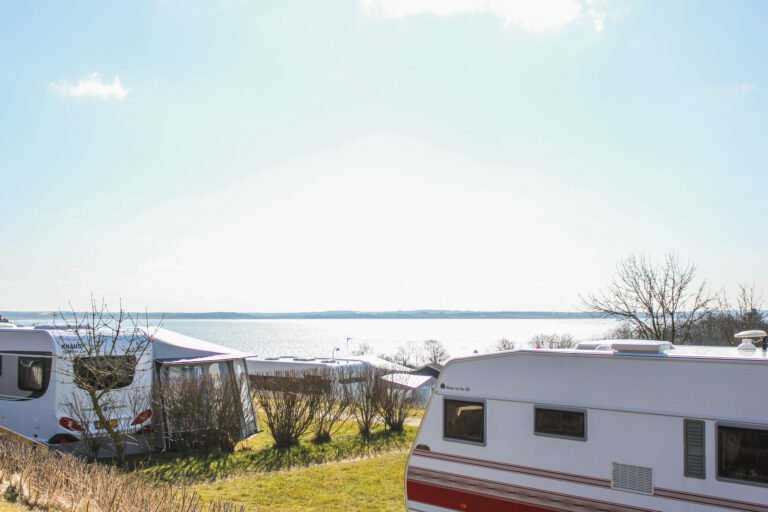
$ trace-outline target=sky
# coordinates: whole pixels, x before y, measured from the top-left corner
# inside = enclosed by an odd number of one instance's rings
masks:
[[[574,311],[580,308],[579,296],[605,287],[622,257],[641,253],[658,260],[671,251],[695,265],[712,288],[731,292],[742,282],[764,291],[768,276],[764,205],[768,182],[768,31],[768,3],[762,1],[440,0],[213,1],[147,0],[120,2],[0,2],[0,310],[45,310],[87,305],[91,294],[138,311],[285,311],[438,309]]]

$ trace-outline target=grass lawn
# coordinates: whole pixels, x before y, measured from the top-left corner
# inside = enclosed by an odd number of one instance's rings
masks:
[[[234,453],[184,454],[175,453],[155,454],[148,466],[139,468],[135,471],[151,482],[189,485],[207,501],[223,500],[244,506],[249,511],[297,512],[337,510],[341,511],[372,512],[402,511],[404,507],[404,474],[407,455],[417,432],[417,426],[406,426],[404,432],[395,434],[385,431],[383,426],[376,426],[369,437],[360,436],[355,421],[350,421],[337,432],[330,443],[314,444],[307,435],[298,446],[282,449],[275,448],[273,438],[267,430],[238,445]],[[421,419],[417,415],[415,424]]]
[[[343,462],[270,473],[236,477],[198,485],[193,488],[205,499],[221,499],[245,506],[248,511],[305,512],[336,510],[340,511],[383,512],[404,510],[404,475],[407,453],[402,451],[359,461]]]
[[[249,474],[288,470],[293,468],[324,464],[352,459],[363,459],[391,453],[401,453],[409,449],[415,437],[417,427],[405,427],[404,432],[397,434],[386,432],[379,426],[367,437],[359,436],[355,422],[350,422],[343,427],[329,443],[316,444],[305,438],[300,445],[282,449],[275,448],[273,439],[267,430],[238,445],[234,453],[187,454],[171,453],[154,455],[149,466],[136,471],[152,482],[180,482],[193,483]]]

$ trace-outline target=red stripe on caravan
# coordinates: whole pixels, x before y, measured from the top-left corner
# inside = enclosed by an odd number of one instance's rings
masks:
[[[431,452],[423,450],[415,449],[412,455],[422,457],[468,465],[552,479],[600,487],[611,488],[611,481],[597,477],[559,472],[544,469],[523,466],[438,452]],[[768,505],[722,497],[698,494],[663,488],[654,488],[655,496],[687,502],[713,506],[748,512],[768,512]]]
[[[571,482],[610,488],[611,484],[610,480],[584,475],[577,475],[538,468],[515,465],[496,461],[492,461],[437,452],[430,452],[419,450],[414,450],[413,455],[469,465],[482,467],[504,471],[519,473]]]
[[[421,501],[410,494],[411,485],[422,485],[442,491],[446,489],[460,494],[465,500],[458,502],[458,506],[467,505],[478,496],[486,500],[497,500],[501,503],[511,503],[518,507],[523,505],[534,510],[568,512],[659,512],[653,510],[588,498],[490,480],[483,479],[412,466],[407,469],[407,478],[406,483],[408,500]],[[511,511],[528,510],[528,508],[494,508],[489,510]],[[469,510],[466,508],[455,508],[452,510]],[[443,506],[428,501],[421,502]]]
[[[545,508],[493,497],[440,487],[418,482],[407,481],[407,499],[456,511],[467,512],[489,511],[498,512],[557,512],[557,509]]]

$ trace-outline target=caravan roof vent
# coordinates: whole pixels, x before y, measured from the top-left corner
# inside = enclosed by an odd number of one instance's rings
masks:
[[[757,350],[753,343],[753,340],[760,340],[764,339],[768,335],[765,331],[761,330],[748,330],[746,331],[742,331],[736,334],[735,334],[734,338],[742,340],[741,344],[737,347],[738,350],[745,351],[752,351]]]
[[[594,341],[579,342],[575,349],[582,350],[611,350],[616,353],[661,354],[673,348],[672,344],[666,341],[648,340],[598,340]]]

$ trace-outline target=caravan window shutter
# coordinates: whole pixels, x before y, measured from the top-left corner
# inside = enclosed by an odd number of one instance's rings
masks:
[[[697,420],[685,419],[684,424],[684,475],[687,477],[706,479],[705,462],[705,423],[701,420]]]

